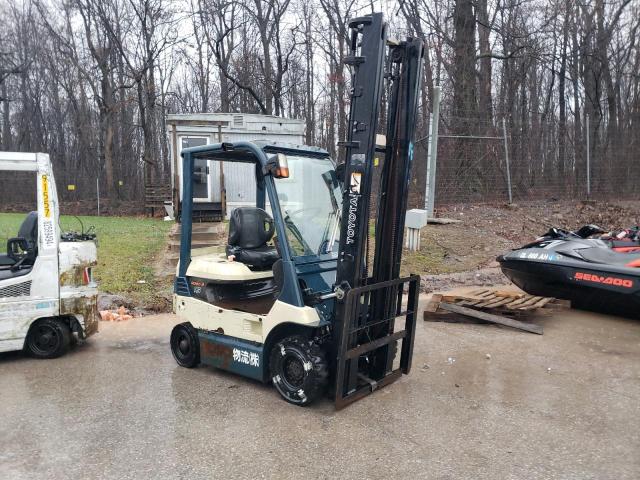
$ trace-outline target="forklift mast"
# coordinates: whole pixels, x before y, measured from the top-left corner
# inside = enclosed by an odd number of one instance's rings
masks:
[[[386,39],[386,27],[382,14],[378,13],[369,16],[355,19],[350,22],[351,36],[350,55],[345,58],[345,63],[353,67],[350,109],[347,140],[339,144],[345,148],[345,189],[343,199],[343,220],[341,228],[336,284],[354,288],[364,285],[367,277],[366,264],[366,250],[369,228],[369,216],[373,166],[376,144],[376,134],[383,83]]]
[[[341,408],[408,373],[411,366],[419,286],[419,276],[400,278],[405,216],[413,156],[413,141],[422,67],[423,41],[410,38],[401,42],[387,42],[386,27],[381,13],[351,20],[351,52],[344,62],[352,67],[351,109],[349,118],[348,139],[340,144],[345,148],[345,163],[343,211],[336,280],[336,289],[340,294],[334,308],[334,338],[336,354],[336,407]],[[369,235],[376,132],[385,77],[388,81],[388,97],[386,143],[378,193],[379,198],[375,229],[375,247],[370,278]],[[392,368],[400,340],[402,344],[399,368]],[[404,329],[396,331],[395,324],[399,318],[405,321]]]

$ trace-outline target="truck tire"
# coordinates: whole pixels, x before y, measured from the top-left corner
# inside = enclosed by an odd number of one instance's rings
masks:
[[[301,406],[309,405],[324,393],[328,382],[329,372],[326,355],[321,346],[309,339],[297,335],[285,338],[274,345],[270,354],[270,376],[275,387],[280,394],[287,402]]]
[[[25,344],[25,348],[29,354],[38,359],[48,359],[60,357],[68,350],[71,338],[71,332],[67,323],[59,319],[51,318],[38,320],[30,327]]]
[[[179,365],[186,368],[192,368],[197,366],[200,362],[199,341],[198,336],[196,331],[190,323],[187,322],[176,325],[171,332],[170,342],[171,350],[174,358]]]

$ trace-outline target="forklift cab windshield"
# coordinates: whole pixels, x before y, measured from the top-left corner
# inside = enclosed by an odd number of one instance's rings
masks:
[[[274,180],[283,219],[285,223],[288,243],[294,256],[320,255],[337,251],[339,241],[342,194],[333,162],[329,157],[311,157],[296,155],[286,155],[290,175],[286,178],[275,178]]]

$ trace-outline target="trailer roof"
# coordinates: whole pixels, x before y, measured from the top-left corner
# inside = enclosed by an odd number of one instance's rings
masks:
[[[218,132],[228,134],[256,136],[269,138],[268,135],[280,135],[300,137],[304,134],[305,124],[302,120],[265,115],[253,114],[207,113],[199,113],[195,114],[172,114],[165,116],[169,129],[181,133],[201,133],[205,131],[213,133]],[[245,136],[244,139],[250,139]]]
[[[231,122],[235,119],[247,122],[266,122],[296,124],[304,125],[304,121],[300,119],[287,118],[270,115],[239,113],[230,113],[214,112],[210,113],[166,114],[167,122],[192,121],[199,121],[205,124],[210,122],[221,121]]]

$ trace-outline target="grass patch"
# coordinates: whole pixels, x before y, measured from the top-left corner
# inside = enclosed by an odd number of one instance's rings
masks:
[[[154,264],[155,260],[164,247],[166,236],[172,224],[161,220],[133,217],[111,217],[79,216],[86,229],[94,225],[98,240],[98,264],[93,275],[98,282],[100,291],[107,293],[121,295],[141,306],[154,307],[169,288],[156,278],[154,272]],[[0,213],[0,251],[5,251],[7,238],[15,237],[26,214]],[[81,227],[77,218],[70,216],[62,216],[60,222],[63,231],[80,231]]]

